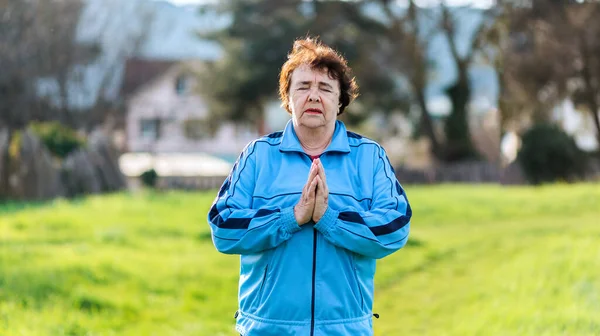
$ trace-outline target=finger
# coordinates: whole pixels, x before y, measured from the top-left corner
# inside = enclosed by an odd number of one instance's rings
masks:
[[[317,183],[316,186],[316,190],[314,191],[318,192],[319,188],[320,190],[322,185],[322,180],[318,174],[317,176],[316,174],[315,179]]]
[[[327,187],[324,183],[320,176],[316,177],[319,178],[319,182],[317,186],[316,197],[316,202],[321,203],[326,202],[328,195]]]
[[[323,202],[323,189],[321,188],[317,188],[317,192],[315,196],[316,201],[319,202]]]
[[[320,160],[318,159],[319,160],[318,165],[318,176],[320,177],[321,181],[319,188],[323,190],[325,195],[326,195],[329,193],[326,179],[325,171],[323,166]]]
[[[318,176],[314,178],[310,185],[308,192],[308,199],[314,199],[315,196],[318,183]]]
[[[307,177],[307,180],[306,185],[309,185],[311,180],[311,176],[315,167],[314,168],[314,164],[311,164],[311,165],[309,169],[309,173]]]
[[[308,178],[307,183],[308,184],[311,182],[318,173],[318,168],[314,162],[313,160],[313,165],[312,163],[311,167]]]
[[[326,178],[325,171],[323,166],[319,161],[318,168],[318,173],[321,178],[324,185],[326,185]]]
[[[311,167],[308,174],[307,181],[304,186],[302,191],[304,195],[305,194],[307,193],[311,183],[314,177],[314,172],[316,169],[315,165],[311,163]]]
[[[307,185],[309,184],[305,184],[303,187],[302,192],[302,197],[304,197],[305,193],[306,195]]]
[[[317,175],[318,179],[317,192],[321,192],[322,193],[326,190],[327,186],[325,185],[324,181],[321,176]]]

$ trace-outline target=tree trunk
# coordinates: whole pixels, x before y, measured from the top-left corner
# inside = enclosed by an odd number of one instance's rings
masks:
[[[8,150],[12,133],[10,128],[0,128],[0,201],[7,199],[9,194],[8,190],[9,188],[9,163],[10,158]]]
[[[455,83],[446,89],[446,93],[450,99],[452,104],[451,114],[446,121],[445,126],[446,139],[445,160],[449,162],[477,158],[478,156],[472,142],[469,126],[468,105],[471,98],[471,90],[468,75],[468,69],[475,50],[475,42],[478,38],[477,34],[473,39],[471,48],[466,56],[459,55],[455,34],[454,20],[448,8],[443,3],[442,8],[443,31],[448,41],[453,60],[457,69],[458,77]]]
[[[446,146],[444,156],[446,161],[458,161],[478,157],[473,145],[469,127],[468,105],[471,97],[471,91],[468,80],[466,67],[459,67],[459,77],[456,83],[449,87],[446,92],[450,99],[452,104],[451,114],[447,119],[445,124],[446,142]]]
[[[594,111],[592,111],[592,113],[594,121],[596,128],[596,136],[597,140],[598,150],[599,156],[600,154],[600,119],[598,110],[597,109]]]
[[[437,161],[443,161],[441,146],[434,127],[432,118],[427,106],[425,94],[425,89],[428,77],[427,72],[426,56],[422,45],[419,40],[420,24],[417,14],[417,7],[414,1],[409,1],[408,17],[410,25],[413,31],[413,35],[405,36],[409,50],[411,50],[411,62],[413,65],[411,83],[421,111],[421,126],[431,143],[430,152]],[[391,9],[386,7],[389,16],[391,16]],[[402,49],[397,52],[403,53]],[[397,23],[401,26],[400,22]]]
[[[438,160],[442,159],[441,155],[440,144],[436,134],[431,116],[426,105],[426,101],[423,89],[416,92],[418,103],[421,109],[421,124],[424,130],[426,135],[429,139],[431,143],[431,154]]]

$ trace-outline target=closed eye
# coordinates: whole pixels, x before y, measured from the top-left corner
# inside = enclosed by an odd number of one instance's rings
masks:
[[[330,85],[326,83],[320,83],[319,87],[322,91],[329,92],[333,92],[333,87]]]

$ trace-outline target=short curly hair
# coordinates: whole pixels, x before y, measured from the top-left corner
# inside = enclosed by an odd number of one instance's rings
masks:
[[[329,77],[339,80],[340,92],[340,97],[339,99],[340,107],[338,115],[342,114],[347,106],[358,96],[358,86],[352,74],[352,70],[347,64],[346,59],[333,49],[315,38],[307,37],[302,39],[298,39],[294,42],[292,51],[288,54],[288,58],[282,67],[279,78],[279,94],[281,101],[281,106],[291,113],[289,105],[290,98],[289,91],[293,71],[300,66],[305,64],[309,66],[313,69],[327,69]]]

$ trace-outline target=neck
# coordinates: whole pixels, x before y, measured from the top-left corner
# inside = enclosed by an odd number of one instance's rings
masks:
[[[297,127],[295,125],[294,129],[299,140],[303,148],[308,155],[319,155],[325,151],[325,150],[331,142],[335,128],[335,124],[315,128]]]

